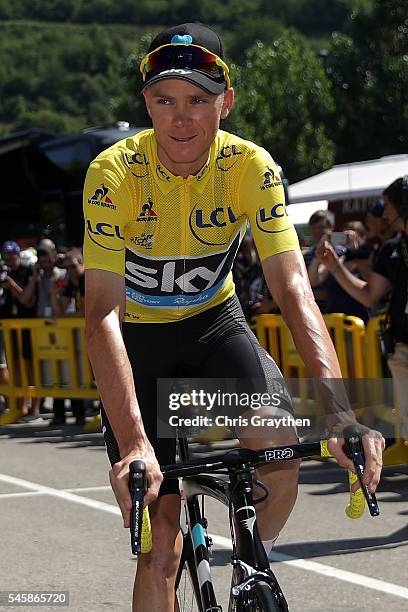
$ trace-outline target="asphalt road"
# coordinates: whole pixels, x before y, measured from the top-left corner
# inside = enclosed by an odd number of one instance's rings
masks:
[[[131,556],[127,532],[123,528],[108,481],[108,463],[100,434],[85,434],[76,428],[52,429],[38,423],[0,427],[0,591],[69,592],[69,609],[76,612],[130,611],[131,592],[136,562]],[[299,497],[294,511],[275,548],[273,566],[287,597],[291,612],[336,612],[345,610],[403,612],[408,609],[408,467],[386,468],[378,493],[381,515],[377,518],[364,517],[355,521],[346,518],[344,511],[347,501],[346,475],[333,464],[306,462],[302,465]],[[210,499],[206,504],[210,532],[214,540],[212,560],[214,581],[225,611],[230,574],[229,532],[226,509]],[[31,606],[0,606],[1,610],[34,610]],[[40,610],[57,610],[57,607],[43,606]]]

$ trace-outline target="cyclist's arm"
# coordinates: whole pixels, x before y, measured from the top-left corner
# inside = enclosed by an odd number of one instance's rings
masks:
[[[349,406],[344,387],[334,379],[340,379],[342,375],[335,350],[322,316],[314,300],[303,259],[300,251],[288,251],[265,259],[262,264],[267,284],[279,305],[283,316],[291,331],[297,348],[311,375],[319,380],[319,388],[330,400],[329,410],[334,419],[334,424],[338,420],[341,432],[344,425],[356,422],[354,414]],[[362,437],[366,458],[366,467],[364,473],[364,481],[371,493],[375,491],[380,479],[382,463],[382,455],[385,441],[379,432],[365,428],[367,434]],[[332,435],[329,444],[330,451],[340,465],[353,470],[352,462],[347,458],[343,450],[343,439],[340,434],[338,438]],[[359,484],[354,484],[353,491],[357,488]]]
[[[124,311],[125,289],[124,277],[109,271],[91,269],[86,271],[85,312],[87,346],[90,359],[104,407],[118,443],[121,457],[125,456],[134,449],[145,435],[136,396],[132,372],[121,332],[121,321]]]
[[[85,272],[85,313],[87,348],[103,404],[119,447],[121,460],[115,464],[110,472],[110,482],[124,519],[124,527],[129,527],[130,521],[131,500],[128,488],[128,478],[129,464],[135,459],[142,459],[146,465],[146,475],[149,488],[145,495],[145,503],[148,504],[156,498],[163,478],[152,447],[145,433],[136,395],[131,367],[121,333],[120,323],[123,318],[125,293],[124,278],[116,273],[102,270],[90,269]]]

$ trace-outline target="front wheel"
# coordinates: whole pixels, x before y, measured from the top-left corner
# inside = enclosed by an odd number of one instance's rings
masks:
[[[175,612],[202,612],[199,582],[196,569],[191,539],[188,533],[184,535],[183,546],[183,550],[179,568],[176,580],[176,591]]]

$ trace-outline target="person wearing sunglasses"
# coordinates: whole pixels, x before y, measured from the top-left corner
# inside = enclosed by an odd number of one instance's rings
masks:
[[[270,154],[257,145],[221,130],[219,123],[229,115],[235,100],[221,40],[213,30],[198,23],[186,23],[167,29],[154,38],[140,67],[143,78],[143,96],[154,127],[117,143],[97,157],[90,166],[84,188],[85,243],[84,252],[86,283],[85,304],[88,351],[102,400],[103,431],[112,468],[109,477],[122,513],[125,527],[129,526],[128,464],[136,458],[146,462],[148,486],[145,501],[150,504],[153,538],[152,552],[139,558],[133,598],[133,610],[153,609],[157,612],[174,611],[174,583],[182,541],[179,528],[180,496],[177,482],[163,482],[159,466],[175,461],[175,441],[157,436],[157,379],[183,377],[257,379],[265,390],[277,384],[283,389],[281,412],[288,415],[292,411],[279,370],[248,328],[234,292],[231,267],[249,221],[268,286],[289,325],[298,349],[315,378],[342,378],[337,357],[312,294],[295,230],[286,212],[281,177]],[[267,552],[285,523],[296,499],[299,463],[292,462],[261,474],[271,491],[268,501],[276,508],[273,518],[268,515],[268,503],[257,507],[257,519]],[[365,480],[373,492],[379,480],[383,441],[381,434],[364,435],[367,458]],[[245,445],[253,448],[297,441],[296,431],[290,426],[259,439],[259,432],[245,431]],[[352,467],[343,452],[340,434],[331,441],[330,450],[342,466]],[[339,419],[349,412],[345,399]]]

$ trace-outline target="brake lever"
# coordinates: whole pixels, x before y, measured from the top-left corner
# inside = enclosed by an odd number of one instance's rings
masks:
[[[378,516],[380,513],[379,507],[374,493],[370,493],[367,486],[363,481],[363,475],[365,464],[364,453],[360,436],[354,430],[349,432],[349,438],[347,435],[347,427],[344,432],[345,440],[345,450],[347,455],[352,461],[362,490],[371,516]]]
[[[133,555],[139,555],[142,551],[141,546],[143,515],[143,502],[145,490],[145,465],[143,461],[135,460],[129,464],[129,489],[132,500],[132,507],[130,515],[130,531],[131,547]]]

